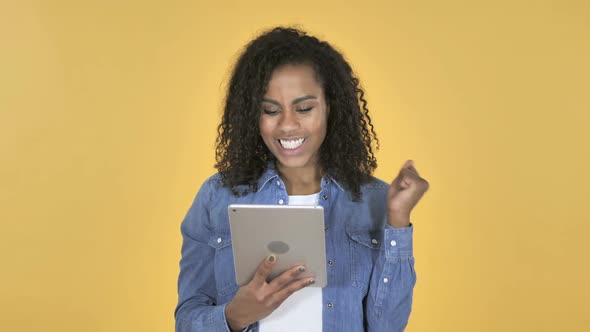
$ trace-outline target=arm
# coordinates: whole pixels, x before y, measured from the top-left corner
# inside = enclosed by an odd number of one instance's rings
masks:
[[[375,263],[365,304],[365,308],[367,331],[403,331],[407,325],[411,310],[413,293],[413,289],[416,282],[416,274],[414,268],[413,245],[413,226],[401,228],[395,228],[386,224],[384,230],[384,243],[385,250],[381,252]]]
[[[412,160],[407,160],[398,174],[389,187],[387,197],[387,221],[384,228],[383,244],[384,248],[380,253],[374,266],[369,286],[369,290],[365,304],[367,331],[403,331],[407,324],[411,310],[413,293],[413,289],[416,282],[416,274],[414,268],[413,245],[413,226],[410,222],[410,214],[423,195],[429,188],[429,183],[419,175]]]
[[[313,278],[303,278],[297,281],[293,282],[304,270],[300,270],[301,266],[296,266],[284,272],[269,283],[266,282],[276,260],[266,259],[261,263],[253,279],[247,285],[241,286],[233,299],[228,303],[218,303],[214,266],[215,262],[216,249],[207,243],[210,236],[211,222],[208,208],[212,203],[211,195],[215,189],[208,181],[202,187],[181,225],[181,231],[183,238],[182,255],[178,285],[179,300],[175,311],[176,325],[176,332],[192,332],[196,331],[227,332],[233,330],[250,331],[258,320],[267,316],[273,311],[293,293],[313,283]],[[230,330],[230,325],[237,328]]]
[[[176,332],[209,331],[217,331],[230,332],[225,317],[225,304],[218,304],[216,297],[217,292],[214,271],[214,264],[215,248],[208,245],[209,230],[208,226],[210,222],[209,218],[208,207],[211,202],[212,186],[208,180],[202,186],[193,203],[181,224],[181,232],[183,239],[181,254],[180,269],[178,281],[178,303],[175,310]]]

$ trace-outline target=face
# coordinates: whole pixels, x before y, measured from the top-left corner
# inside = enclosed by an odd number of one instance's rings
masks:
[[[260,133],[266,145],[277,160],[279,167],[288,168],[318,167],[319,149],[326,135],[328,111],[322,86],[314,76],[314,70],[309,65],[286,65],[275,69],[268,84],[268,88],[263,100],[259,123]]]

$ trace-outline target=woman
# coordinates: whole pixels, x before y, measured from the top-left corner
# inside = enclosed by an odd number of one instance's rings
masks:
[[[412,244],[411,211],[428,188],[428,182],[419,176],[410,159],[405,163],[391,185],[371,176],[377,166],[372,147],[377,141],[359,81],[342,55],[327,43],[296,29],[277,27],[251,41],[235,65],[228,89],[223,117],[219,127],[216,152],[218,172],[203,184],[182,223],[183,246],[178,284],[179,300],[175,311],[176,331],[403,331],[411,311],[413,288],[416,282]],[[305,266],[294,266],[271,281],[266,278],[278,258],[271,255],[261,263],[252,281],[241,287],[236,284],[227,210],[227,205],[235,204],[320,204],[324,209],[328,285],[324,288],[306,287],[314,283],[313,277],[297,279],[298,274],[305,270]]]

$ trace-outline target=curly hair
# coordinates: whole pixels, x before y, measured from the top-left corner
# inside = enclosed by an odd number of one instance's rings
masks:
[[[342,54],[327,42],[318,39],[297,28],[279,26],[265,32],[248,44],[233,68],[227,91],[222,119],[217,129],[216,150],[216,167],[221,177],[224,186],[230,188],[233,194],[237,196],[257,191],[257,181],[265,170],[269,161],[276,160],[263,141],[259,129],[259,120],[262,100],[273,72],[278,67],[289,64],[309,64],[314,70],[316,78],[323,88],[329,111],[326,136],[320,148],[319,163],[324,174],[331,176],[350,192],[354,201],[361,199],[361,185],[369,180],[377,165],[373,147],[380,148],[378,142],[359,80]]]

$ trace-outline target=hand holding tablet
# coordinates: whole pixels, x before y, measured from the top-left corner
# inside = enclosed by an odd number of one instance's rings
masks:
[[[227,304],[225,312],[226,320],[232,331],[240,331],[249,325],[266,317],[279,307],[288,297],[297,291],[307,286],[313,285],[315,281],[313,277],[299,279],[305,271],[305,266],[295,266],[285,271],[277,277],[272,280],[267,282],[270,273],[277,262],[276,256],[270,255],[260,263],[251,281],[240,288],[231,302]]]

